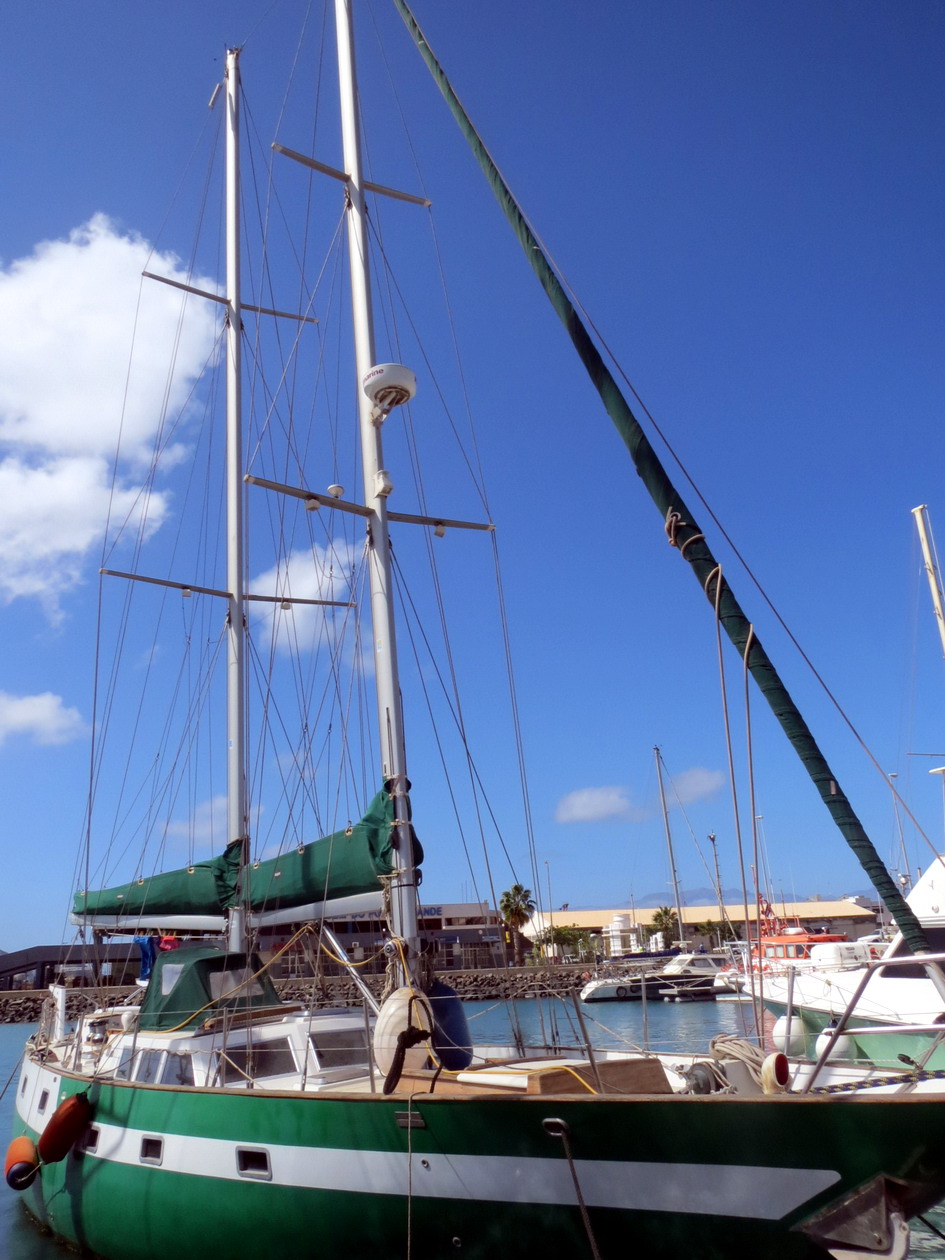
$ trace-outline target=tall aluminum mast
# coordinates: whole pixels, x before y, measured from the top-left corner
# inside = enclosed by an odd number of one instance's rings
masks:
[[[943,605],[942,585],[933,542],[927,517],[928,509],[924,504],[911,510],[915,520],[933,605],[933,609],[944,653],[945,655],[945,611]]]
[[[677,920],[677,929],[680,946],[683,948],[685,939],[677,873],[676,869],[668,811],[665,795],[662,774],[662,762],[660,748],[654,747],[659,794],[664,825],[671,879],[673,888]]]
[[[372,512],[368,527],[368,552],[379,731],[382,772],[394,800],[395,820],[394,838],[397,866],[391,881],[392,932],[406,943],[408,962],[420,950],[416,899],[416,880],[410,836],[406,758],[397,663],[387,502],[392,486],[383,462],[382,425],[387,412],[372,401],[360,386],[376,366],[368,244],[367,215],[364,196],[351,0],[335,0],[343,149],[349,199],[347,221],[365,504]]]
[[[245,640],[245,618],[242,496],[243,492],[242,437],[239,158],[239,49],[230,49],[226,57],[226,219],[227,375],[226,438],[227,566],[228,613],[227,626],[227,842],[240,841],[242,866],[248,869],[249,855],[248,816],[245,770],[246,727],[244,662]],[[245,949],[244,907],[238,906],[231,913],[228,937],[230,950]]]

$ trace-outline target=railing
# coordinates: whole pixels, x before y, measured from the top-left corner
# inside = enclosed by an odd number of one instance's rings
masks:
[[[876,959],[865,965],[863,974],[835,1027],[830,1032],[828,1043],[821,1052],[810,1076],[799,1092],[808,1093],[855,1013],[855,1009],[864,991],[877,971],[888,967],[921,966],[943,1000],[943,1019],[945,1019],[945,980],[940,965],[945,962],[945,953],[919,955],[908,954],[897,957]],[[856,1028],[856,1035],[881,1035],[935,1032],[939,1034],[926,1050],[920,1061],[912,1065],[920,1070],[945,1038],[945,1023],[913,1024],[896,1023]],[[785,1044],[789,1043],[793,1005],[794,974],[788,977],[787,1015],[788,1023],[785,1034]]]

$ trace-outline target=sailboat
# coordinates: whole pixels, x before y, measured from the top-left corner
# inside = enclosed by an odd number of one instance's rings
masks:
[[[937,858],[918,880],[907,899],[923,926],[933,952],[918,955],[909,950],[899,932],[884,947],[865,943],[830,943],[830,938],[812,936],[810,948],[797,943],[797,956],[776,968],[748,967],[742,982],[777,1018],[773,1035],[776,1046],[817,1059],[822,1054],[890,1070],[909,1064],[918,1078],[937,1082],[945,1065],[945,986],[942,975],[945,922],[941,910],[941,891],[945,874],[942,858]],[[806,939],[803,933],[799,938],[781,937],[785,941]]]
[[[401,521],[431,532],[490,523],[394,513],[380,439],[385,421],[416,389],[411,370],[375,360],[365,207],[368,198],[392,194],[362,176],[350,0],[335,0],[346,160],[342,172],[295,153],[340,185],[348,231],[364,487],[363,501],[257,476],[254,490],[362,521],[369,564],[379,739],[377,791],[359,821],[273,857],[252,857],[245,736],[246,629],[253,592],[244,581],[240,407],[242,385],[238,149],[240,53],[228,53],[226,71],[229,242],[226,293],[200,292],[223,308],[227,326],[229,527],[226,589],[184,580],[174,583],[182,597],[221,600],[227,611],[227,836],[218,858],[76,895],[75,920],[91,932],[191,940],[154,956],[141,1002],[104,1005],[69,1028],[63,989],[27,1047],[16,1089],[16,1118],[5,1174],[32,1214],[58,1238],[112,1260],[204,1260],[211,1255],[455,1255],[490,1260],[512,1247],[525,1260],[550,1254],[622,1257],[629,1239],[647,1256],[801,1260],[827,1255],[902,1257],[908,1246],[907,1221],[945,1196],[945,1148],[937,1099],[892,1088],[833,1096],[792,1092],[782,1057],[749,1071],[743,1057],[722,1050],[672,1058],[638,1054],[532,1056],[475,1047],[454,996],[437,988],[416,916],[420,848],[412,827],[387,522]],[[268,924],[302,924],[381,903],[387,923],[388,992],[377,1007],[316,1011],[280,1001],[267,967],[250,949],[254,932]],[[291,606],[294,596],[261,595]]]
[[[939,853],[917,879],[906,898],[925,934],[929,949],[920,954],[909,949],[901,932],[884,944],[861,942],[829,944],[831,937],[810,938],[812,945],[801,948],[800,941],[780,966],[766,964],[748,969],[742,981],[777,1018],[774,1039],[777,1046],[816,1058],[846,1059],[879,1068],[898,1069],[904,1063],[912,1067],[917,1079],[936,1081],[945,1067],[945,978],[942,971],[945,924],[942,903],[945,858]],[[940,641],[945,652],[945,618],[939,566],[926,505],[912,509]]]

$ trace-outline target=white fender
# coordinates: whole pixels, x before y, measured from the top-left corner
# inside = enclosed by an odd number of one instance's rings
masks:
[[[787,1037],[788,1029],[788,1021],[787,1016],[780,1016],[775,1022],[772,1029],[771,1040],[776,1049],[790,1055],[800,1054],[804,1045],[804,1027],[799,1017],[794,1016],[790,1022],[790,1038]]]
[[[403,986],[393,992],[383,1003],[375,1024],[373,1039],[374,1058],[380,1072],[386,1076],[392,1065],[399,1034],[410,1026],[422,1028],[430,1034],[433,1029],[433,1016],[428,1002],[423,993]],[[430,1040],[425,1040],[407,1050],[404,1063],[405,1068],[419,1069],[424,1066],[430,1055]]]

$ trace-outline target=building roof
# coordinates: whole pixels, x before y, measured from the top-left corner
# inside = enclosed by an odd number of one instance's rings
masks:
[[[611,924],[616,916],[627,916],[631,926],[650,927],[657,911],[656,907],[632,909],[622,908],[609,909],[537,911],[522,931],[530,939],[544,931],[549,924],[556,927],[574,927],[581,931],[600,932]],[[781,920],[815,922],[826,920],[845,920],[851,924],[873,923],[876,919],[876,909],[848,898],[834,900],[818,900],[798,902],[778,902],[773,907],[774,912]],[[720,919],[719,907],[710,905],[682,906],[683,924],[688,926]],[[745,921],[745,907],[741,904],[726,904],[724,908],[726,919],[742,925]],[[754,923],[758,914],[757,906],[748,904],[748,919]]]

